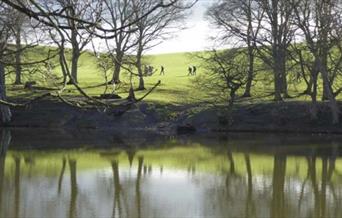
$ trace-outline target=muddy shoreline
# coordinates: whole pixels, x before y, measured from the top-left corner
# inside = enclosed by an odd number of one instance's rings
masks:
[[[94,110],[83,110],[69,106],[57,101],[47,99],[36,102],[29,107],[25,108],[15,108],[12,110],[13,116],[12,122],[6,125],[2,124],[2,127],[19,128],[81,129],[95,129],[123,133],[131,131],[142,131],[165,135],[175,135],[179,126],[187,125],[196,128],[196,133],[204,133],[217,132],[221,133],[234,132],[279,133],[302,133],[333,134],[342,134],[342,122],[336,125],[332,125],[329,107],[326,103],[319,104],[319,111],[317,119],[313,120],[310,114],[310,104],[306,102],[265,103],[244,105],[237,105],[229,116],[223,113],[223,108],[210,108],[199,110],[194,113],[193,106],[171,106],[166,109],[160,110],[158,105],[144,103],[140,103],[133,107],[130,111],[119,117],[112,114]]]

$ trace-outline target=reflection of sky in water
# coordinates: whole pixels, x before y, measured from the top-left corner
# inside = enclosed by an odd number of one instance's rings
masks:
[[[157,168],[150,173],[142,174],[140,184],[140,217],[236,217],[245,216],[247,197],[247,180],[245,176],[239,177],[233,176],[229,177],[229,185],[227,185],[227,175],[217,175],[206,173],[195,173],[179,170],[172,170],[164,169],[162,173]],[[69,217],[71,209],[77,217],[109,217],[113,215],[115,189],[112,168],[96,169],[77,172],[77,195],[74,199],[76,206],[72,210],[71,205],[72,193],[70,182],[70,172],[66,171],[63,178],[61,192],[58,194],[58,177],[30,177],[24,174],[20,178],[20,217]],[[136,185],[137,175],[137,168],[121,167],[119,173],[121,189],[120,194],[121,211],[117,208],[114,213],[118,217],[139,217],[137,200],[138,198]],[[287,211],[290,215],[310,214],[314,205],[314,197],[309,182],[304,189],[302,180],[290,177],[286,179],[286,184],[284,188],[284,193],[288,193],[285,198],[286,202],[286,207],[294,211]],[[253,186],[253,194],[252,199],[256,213],[260,217],[269,217],[272,198],[272,175],[255,175],[252,180]],[[13,205],[15,204],[15,188],[12,179],[5,181],[4,195],[6,200],[2,202],[1,217],[12,217],[15,213]],[[327,189],[327,202],[333,202],[332,193]],[[303,201],[299,206],[298,202],[303,189]]]
[[[150,174],[148,173],[142,176],[141,183],[141,195],[144,202],[142,204],[142,214],[146,213],[145,209],[148,209],[148,215],[157,215],[157,217],[195,217],[197,212],[200,216],[201,209],[199,204],[194,204],[194,202],[199,201],[204,197],[203,191],[200,186],[193,181],[193,175],[181,170],[164,170],[161,174],[160,170],[156,170]],[[94,172],[85,173],[86,178],[80,182],[80,189],[86,188],[84,189],[99,186],[95,183],[99,183],[105,185],[101,187],[109,187],[111,184],[105,184],[109,181],[112,182],[112,169],[109,168],[98,173],[98,179],[93,180],[90,178],[94,178]],[[137,197],[131,191],[135,189],[135,181],[137,177],[137,168],[133,168],[131,169],[120,169],[120,182],[122,185],[122,192],[128,192],[130,197]],[[99,200],[98,197],[99,192],[89,193],[88,194],[95,202]],[[111,205],[107,205],[108,209],[101,208],[101,210],[111,210]]]

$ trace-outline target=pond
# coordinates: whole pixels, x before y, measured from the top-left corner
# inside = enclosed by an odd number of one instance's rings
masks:
[[[342,217],[342,178],[341,137],[335,136],[244,134],[169,137],[143,134],[114,136],[108,133],[74,132],[52,132],[41,130],[33,132],[22,130],[3,130],[1,142],[2,154],[0,158],[0,217],[135,217],[139,218],[162,217],[297,217]]]

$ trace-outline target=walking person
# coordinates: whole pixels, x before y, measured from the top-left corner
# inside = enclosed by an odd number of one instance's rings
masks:
[[[192,69],[189,65],[188,70],[188,76],[192,76],[193,74]]]
[[[161,75],[165,75],[165,71],[163,70],[165,70],[164,67],[165,66],[161,66],[160,76]]]
[[[193,66],[192,71],[192,75],[195,76],[196,76],[197,70],[196,66]]]

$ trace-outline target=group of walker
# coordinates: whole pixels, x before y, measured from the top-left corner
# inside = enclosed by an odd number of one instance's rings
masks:
[[[153,69],[155,68],[154,67],[149,65],[145,65],[145,67],[144,72],[145,76],[151,76],[157,71]],[[186,76],[196,76],[197,72],[197,70],[196,66],[189,66],[188,69],[188,75]],[[165,69],[163,65],[162,65],[160,69],[160,75],[165,75]]]
[[[149,65],[145,65],[144,68],[144,75],[147,76],[152,76],[153,75],[155,71],[153,66]]]
[[[196,66],[189,66],[188,69],[188,76],[196,76],[197,72],[197,70]]]

